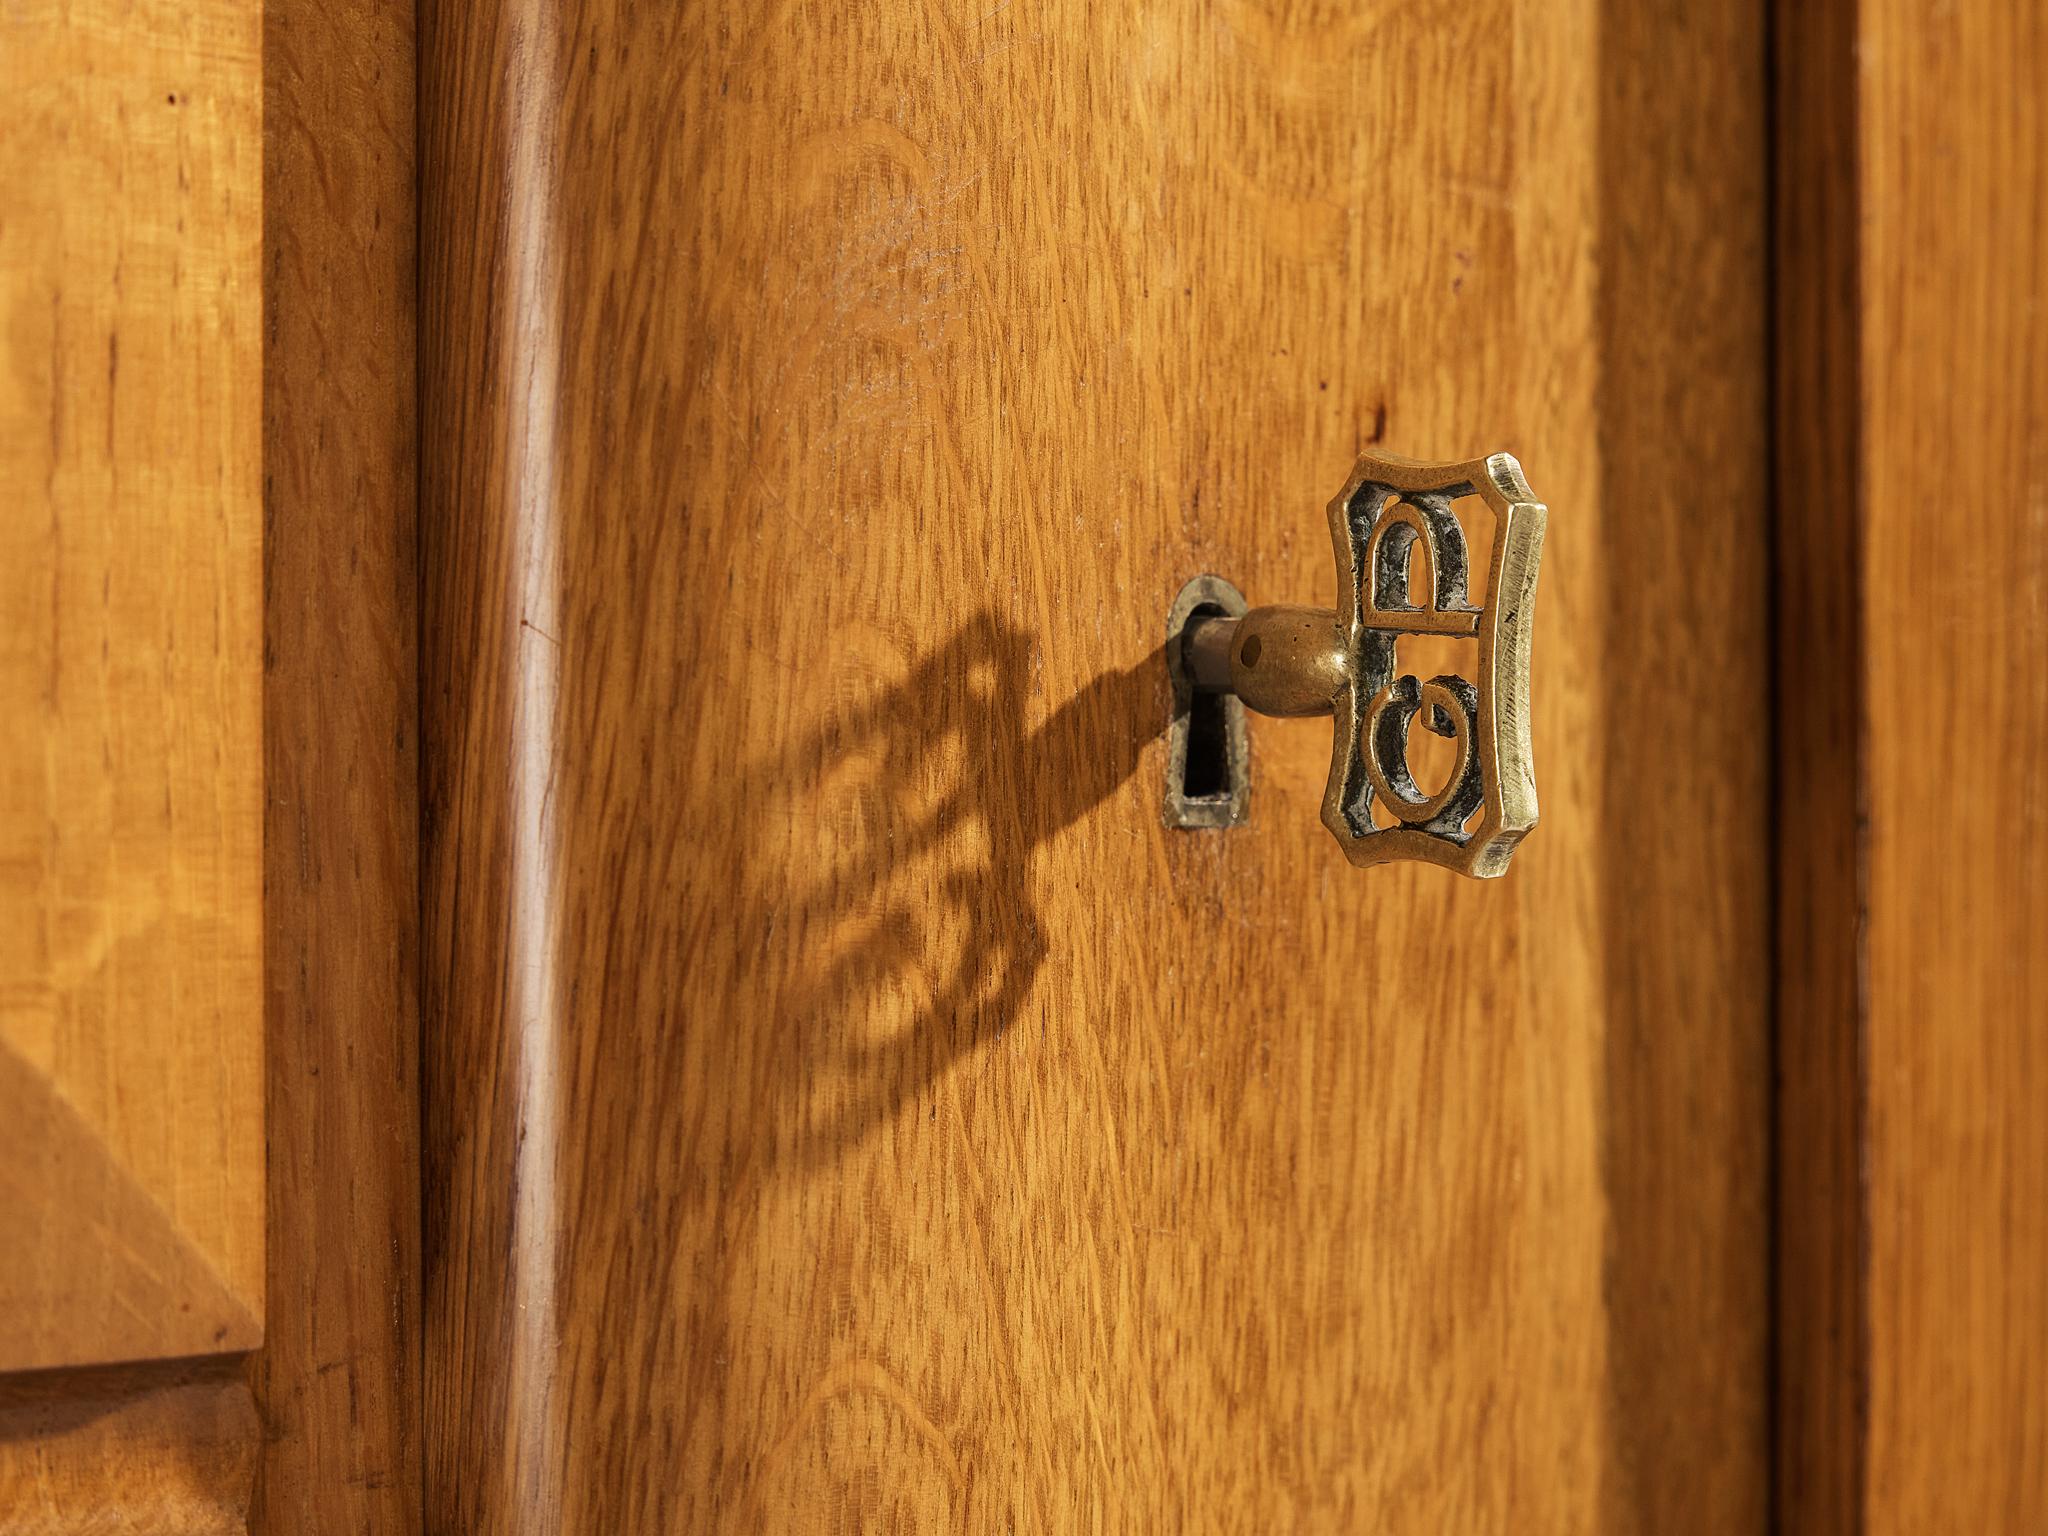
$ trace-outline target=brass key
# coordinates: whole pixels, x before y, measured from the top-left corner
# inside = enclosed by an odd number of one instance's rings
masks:
[[[1185,777],[1201,694],[1275,716],[1335,715],[1334,743],[1322,817],[1352,863],[1362,867],[1398,858],[1422,859],[1481,879],[1504,874],[1516,846],[1538,821],[1529,722],[1530,641],[1536,580],[1547,516],[1509,454],[1462,463],[1434,464],[1368,454],[1328,507],[1342,608],[1264,607],[1247,611],[1235,588],[1215,577],[1199,577],[1184,588],[1169,620],[1168,658],[1176,689],[1166,819],[1179,826],[1233,825],[1244,818],[1247,766],[1241,712],[1230,710],[1221,725],[1229,758],[1223,790],[1193,794]],[[1475,642],[1473,677],[1445,674],[1424,681],[1397,672],[1397,647],[1403,636],[1450,636]],[[1470,603],[1468,544],[1452,503],[1474,497],[1492,512],[1494,530],[1485,601]],[[1419,788],[1408,766],[1408,731],[1419,716],[1422,726],[1454,743],[1452,769],[1434,793]]]

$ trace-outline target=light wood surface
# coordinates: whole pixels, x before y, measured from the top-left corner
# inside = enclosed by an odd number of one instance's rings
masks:
[[[1766,755],[1763,39],[1753,9],[1486,3],[1464,7],[869,6],[857,13],[490,1],[422,12],[422,456],[428,1527],[447,1530],[1028,1529],[1728,1532],[1765,1520],[1767,954]],[[1552,509],[1534,663],[1540,829],[1491,888],[1415,867],[1352,872],[1318,822],[1328,725],[1255,721],[1251,823],[1224,834],[1160,825],[1164,611],[1188,575],[1217,570],[1259,602],[1332,601],[1322,506],[1366,442],[1426,457],[1514,451]]]
[[[270,1318],[254,1381],[266,1431],[250,1527],[257,1536],[416,1536],[420,1529],[418,1184],[416,471],[413,7],[384,0],[268,0],[264,8],[266,374],[266,1002],[269,1030]]]
[[[264,1248],[261,950],[260,105],[259,12],[234,4],[31,0],[0,18],[0,188],[0,349],[0,717],[0,1329],[0,1371],[247,1349],[261,1338]]]
[[[1868,0],[1859,39],[1862,196],[1864,627],[1868,673],[1867,1124],[1869,1399],[1866,1529],[1880,1533],[2048,1530],[2048,977],[2048,806],[2039,769],[2048,723],[2048,314],[2048,16],[2021,2],[1940,10],[1896,0]]]

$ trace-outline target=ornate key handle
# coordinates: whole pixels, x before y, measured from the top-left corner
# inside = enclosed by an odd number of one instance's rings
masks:
[[[1513,457],[1503,453],[1461,464],[1432,464],[1368,455],[1328,507],[1342,607],[1338,610],[1277,606],[1244,611],[1233,587],[1199,577],[1175,607],[1177,708],[1184,714],[1188,690],[1234,696],[1253,711],[1282,716],[1334,714],[1334,745],[1322,817],[1352,863],[1362,867],[1401,857],[1426,860],[1475,877],[1499,876],[1537,818],[1529,723],[1529,662],[1535,588],[1546,519]],[[1474,676],[1440,675],[1424,681],[1397,672],[1397,643],[1409,635],[1454,636],[1476,642]],[[1481,498],[1494,517],[1492,556],[1484,604],[1469,602],[1467,536],[1451,504],[1464,496]],[[1412,722],[1455,741],[1454,765],[1439,790],[1424,794],[1408,769],[1407,737]],[[1229,815],[1183,816],[1177,824],[1227,824],[1241,816],[1241,793]],[[1176,750],[1186,756],[1186,726],[1176,715]],[[1240,729],[1234,759],[1244,767]]]

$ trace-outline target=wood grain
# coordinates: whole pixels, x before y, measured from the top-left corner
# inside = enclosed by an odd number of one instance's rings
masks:
[[[1757,796],[1765,769],[1762,19],[1730,4],[1674,31],[1650,8],[1494,2],[1465,7],[872,5],[856,13],[489,0],[421,15],[423,808],[428,1526],[447,1530],[1008,1529],[1755,1530],[1765,1513],[1765,828],[1662,795]],[[1353,873],[1319,825],[1327,725],[1257,721],[1250,825],[1220,834],[1159,825],[1165,607],[1188,575],[1218,570],[1260,602],[1332,600],[1321,507],[1367,441],[1427,458],[1513,450],[1553,509],[1536,648],[1538,831],[1493,888],[1410,867]]]
[[[243,1536],[259,1433],[243,1360],[219,1358],[44,1372],[0,1378],[0,1532],[8,1536],[97,1536],[101,1533],[145,1531],[154,1536]]]
[[[1869,1436],[1865,1497],[1870,1531],[2031,1531],[2048,1521],[2048,1115],[2048,805],[2039,768],[2048,722],[2048,334],[2048,16],[2023,0],[1948,10],[1871,0],[1860,35],[1865,559],[1869,803],[1867,1065]]]
[[[1607,1502],[1613,1530],[1759,1532],[1767,1519],[1768,1164],[1771,919],[1765,822],[1730,809],[1767,803],[1770,669],[1767,609],[1769,437],[1766,220],[1770,159],[1764,118],[1763,19],[1742,5],[1666,5],[1610,0],[1596,45],[1600,103],[1599,318],[1595,423],[1608,519],[1587,559],[1604,636],[1595,715],[1538,743],[1539,767],[1598,756],[1603,808],[1592,830],[1601,866],[1602,975],[1593,997],[1604,1018],[1601,1178],[1610,1207],[1603,1305],[1613,1446]]]
[[[420,1527],[418,1186],[416,465],[413,7],[384,0],[269,0],[264,9],[265,125],[266,905],[270,1139],[269,1330],[254,1379],[266,1432],[250,1526],[253,1533],[415,1536]]]
[[[262,1336],[264,1251],[261,996],[259,25],[255,11],[232,4],[29,0],[0,22],[0,185],[8,189],[0,227],[0,478],[9,502],[0,530],[0,995],[0,1371],[250,1349]]]
[[[1786,841],[1782,986],[1780,1524],[1792,1534],[2035,1530],[2048,1521],[2048,1414],[2038,1387],[2048,1360],[2048,1130],[2038,1113],[2048,1081],[2042,1038],[2048,915],[2048,812],[2033,763],[2048,735],[2048,689],[2042,682],[2048,561],[2038,486],[2048,462],[2048,388],[2038,296],[2048,282],[2047,22],[2022,2],[1942,9],[1885,0],[1845,3],[1786,18],[1781,164],[1781,545],[1787,618],[1782,771],[1799,836]]]

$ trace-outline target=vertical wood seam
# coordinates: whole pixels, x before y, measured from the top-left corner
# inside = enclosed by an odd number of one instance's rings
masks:
[[[1862,1530],[1869,1403],[1869,1211],[1862,1156],[1866,1111],[1868,804],[1862,533],[1864,507],[1859,154],[1855,0],[1780,1],[1773,30],[1773,476],[1774,750],[1775,1083],[1773,1167],[1773,1515],[1780,1536],[1848,1536]]]

